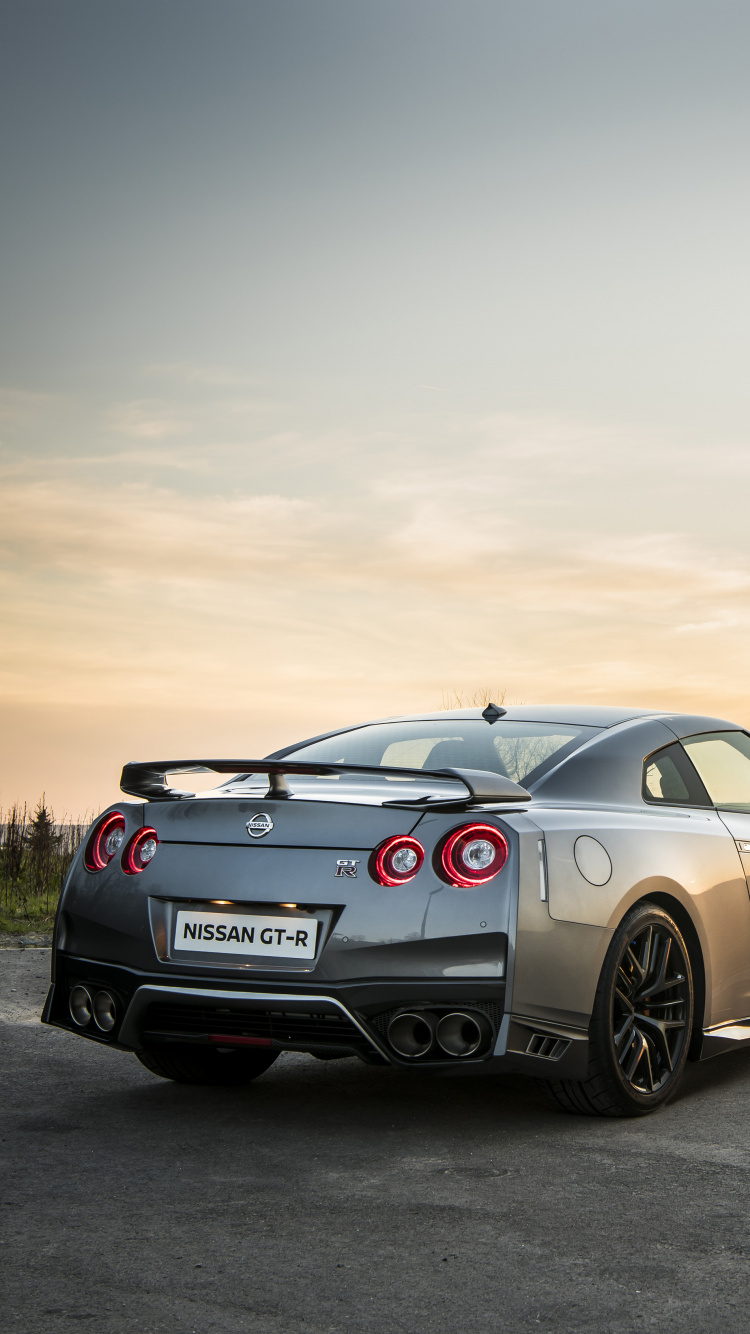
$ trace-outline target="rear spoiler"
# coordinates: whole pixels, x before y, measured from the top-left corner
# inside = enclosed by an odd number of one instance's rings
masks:
[[[467,796],[458,797],[455,804],[470,805],[500,802],[531,801],[531,794],[511,780],[493,772],[450,768],[433,771],[400,767],[321,763],[287,760],[184,760],[130,763],[123,767],[120,786],[122,791],[148,801],[173,801],[194,797],[194,793],[167,787],[166,774],[215,772],[246,777],[255,773],[269,775],[268,797],[287,798],[291,796],[285,775],[331,776],[352,774],[366,774],[384,777],[405,777],[426,780],[433,778],[456,780],[467,789]],[[446,802],[445,798],[425,796],[384,803],[390,805],[423,806]]]

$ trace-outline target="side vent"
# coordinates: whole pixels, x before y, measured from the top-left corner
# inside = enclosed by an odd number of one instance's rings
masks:
[[[553,1061],[558,1061],[570,1046],[570,1040],[543,1034],[535,1033],[531,1038],[526,1049],[526,1054],[544,1058]]]

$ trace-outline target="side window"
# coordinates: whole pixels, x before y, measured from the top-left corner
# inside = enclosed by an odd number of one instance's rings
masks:
[[[683,739],[682,745],[699,774],[712,802],[718,807],[730,810],[750,811],[750,736],[738,730],[703,734]]]
[[[679,743],[673,743],[644,760],[642,794],[646,802],[668,805],[686,805],[709,806],[711,802],[702,782]]]

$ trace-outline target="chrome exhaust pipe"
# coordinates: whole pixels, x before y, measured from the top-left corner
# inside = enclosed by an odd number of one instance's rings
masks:
[[[436,1026],[436,1017],[428,1011],[413,1013],[403,1013],[392,1019],[388,1027],[388,1040],[395,1051],[401,1056],[408,1059],[416,1059],[425,1055],[432,1048]]]
[[[92,1001],[91,996],[87,988],[81,985],[77,985],[71,990],[69,1000],[69,1011],[75,1024],[80,1027],[85,1027],[90,1023],[92,1016]]]
[[[454,1012],[444,1015],[439,1021],[436,1031],[437,1042],[444,1052],[451,1056],[461,1058],[469,1057],[486,1048],[491,1037],[491,1028],[488,1020],[479,1013]]]
[[[115,1025],[117,1016],[116,1004],[112,996],[107,991],[97,991],[93,1001],[93,1015],[95,1023],[99,1030],[106,1033],[111,1032]]]

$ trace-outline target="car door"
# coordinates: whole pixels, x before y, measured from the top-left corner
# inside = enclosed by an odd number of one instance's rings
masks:
[[[682,744],[720,817],[735,840],[750,891],[750,736],[739,729],[704,733],[682,738]]]

